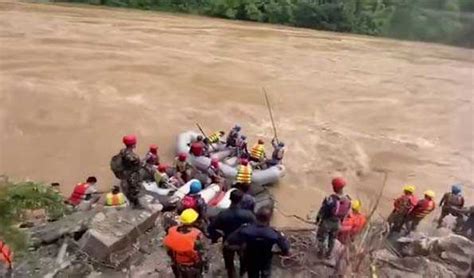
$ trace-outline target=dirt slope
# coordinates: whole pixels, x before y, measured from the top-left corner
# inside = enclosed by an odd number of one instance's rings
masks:
[[[419,193],[431,187],[440,195],[452,182],[465,182],[465,193],[472,204],[473,194],[473,79],[474,51],[430,44],[404,42],[258,24],[233,22],[199,17],[86,6],[60,6],[2,1],[0,7],[0,172],[19,179],[26,178],[62,182],[64,193],[69,193],[73,184],[92,174],[97,175],[104,190],[110,186],[112,179],[108,164],[111,156],[121,147],[119,138],[126,133],[139,134],[139,152],[144,153],[149,143],[159,143],[163,161],[171,161],[175,137],[181,131],[194,128],[195,122],[200,122],[207,131],[230,128],[236,122],[242,124],[252,143],[260,136],[270,141],[272,133],[261,89],[264,85],[271,94],[280,137],[288,144],[287,176],[274,190],[283,211],[305,215],[329,191],[328,182],[333,174],[342,173],[350,180],[349,190],[368,204],[380,187],[381,176],[373,169],[386,169],[390,171],[382,209],[387,210],[404,182],[416,184]],[[295,225],[299,223],[280,218],[277,223],[281,225]]]

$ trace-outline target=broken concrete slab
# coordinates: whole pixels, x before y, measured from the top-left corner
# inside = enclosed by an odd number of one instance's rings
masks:
[[[94,259],[117,267],[139,250],[135,246],[138,237],[148,230],[153,227],[156,220],[160,212],[159,209],[153,211],[145,210],[136,210],[129,208],[118,210],[105,210],[95,215],[90,224],[88,230],[79,241],[79,245],[82,250]]]

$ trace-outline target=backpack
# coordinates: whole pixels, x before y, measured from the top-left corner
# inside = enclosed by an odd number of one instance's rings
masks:
[[[181,204],[183,210],[191,208],[194,209],[196,209],[197,205],[197,199],[195,197],[187,195],[182,199]]]
[[[333,198],[335,202],[334,205],[331,210],[331,215],[338,218],[343,219],[349,214],[351,207],[351,201],[349,197],[345,196],[339,197],[341,196],[333,195]]]
[[[122,179],[125,168],[123,164],[123,157],[122,152],[119,152],[119,153],[113,156],[110,163],[110,167],[112,171],[117,178]]]

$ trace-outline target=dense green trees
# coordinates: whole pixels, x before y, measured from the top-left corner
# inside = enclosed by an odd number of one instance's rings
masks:
[[[174,11],[194,13],[224,18],[274,23],[319,29],[325,30],[385,36],[404,39],[430,41],[472,47],[474,39],[474,0],[101,0],[107,5],[115,6]]]

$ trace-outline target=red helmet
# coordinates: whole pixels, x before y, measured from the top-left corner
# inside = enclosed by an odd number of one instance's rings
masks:
[[[180,153],[178,156],[178,160],[181,161],[185,161],[187,157],[186,153]]]
[[[212,167],[218,168],[219,166],[219,160],[217,158],[213,158],[211,161],[211,166],[214,166]]]
[[[247,159],[241,159],[240,162],[241,165],[247,166],[249,162]]]
[[[332,179],[332,184],[334,191],[338,191],[346,186],[346,181],[341,177],[337,177]]]
[[[123,143],[127,146],[131,146],[136,144],[137,140],[136,136],[134,135],[127,135],[123,137]]]
[[[261,139],[259,139],[258,142],[258,144],[264,144],[264,141]]]
[[[164,164],[160,164],[158,167],[158,171],[161,173],[164,173],[166,171],[167,167],[168,166]]]
[[[152,144],[151,146],[150,144],[149,150],[150,152],[156,155],[158,150],[158,146],[156,144]]]

